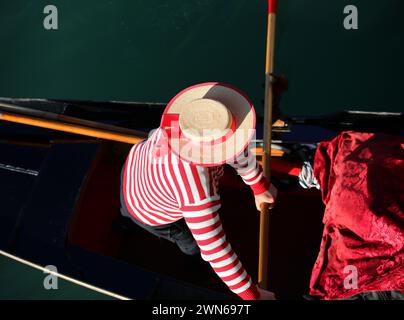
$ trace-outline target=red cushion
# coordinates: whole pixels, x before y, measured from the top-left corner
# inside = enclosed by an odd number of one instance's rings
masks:
[[[314,173],[321,186],[323,200],[326,206],[323,221],[325,226],[320,251],[312,273],[310,286],[312,295],[325,299],[338,299],[348,297],[362,292],[371,291],[404,290],[404,137],[366,133],[344,132],[331,141],[320,143],[315,158]],[[356,271],[358,276],[356,286],[353,281]]]

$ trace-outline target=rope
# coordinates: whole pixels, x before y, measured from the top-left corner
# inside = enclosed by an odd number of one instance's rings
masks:
[[[48,273],[62,279],[75,284],[97,292],[114,298],[120,300],[131,300],[131,299],[100,288],[83,282],[75,279],[56,272],[54,271],[49,270],[43,267],[5,252],[1,250],[0,251],[0,255],[2,255],[6,257],[43,272]]]

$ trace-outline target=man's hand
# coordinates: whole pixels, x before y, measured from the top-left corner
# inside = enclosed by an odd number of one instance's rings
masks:
[[[259,211],[261,210],[261,206],[263,203],[274,204],[277,196],[278,191],[277,190],[275,186],[271,183],[269,190],[268,190],[265,192],[255,196],[255,202],[257,210]]]
[[[258,287],[258,290],[260,294],[259,300],[276,300],[275,294],[274,293],[263,289]]]

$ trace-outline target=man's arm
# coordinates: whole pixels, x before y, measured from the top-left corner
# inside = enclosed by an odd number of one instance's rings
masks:
[[[239,259],[226,238],[218,212],[220,205],[220,197],[216,190],[215,186],[216,180],[210,169],[199,166],[194,166],[184,162],[179,162],[178,172],[182,174],[179,180],[180,188],[183,192],[180,201],[180,208],[183,214],[184,218],[200,249],[202,258],[208,262],[217,274],[227,285],[231,290],[243,299],[258,299],[260,296],[256,286],[252,282],[250,277],[242,265]]]
[[[252,282],[250,277],[244,268],[238,257],[227,240],[220,218],[217,211],[220,207],[220,200],[210,201],[198,206],[188,206],[182,207],[184,218],[194,237],[201,251],[202,258],[209,263],[218,276],[225,282],[229,289],[245,300],[254,300],[260,297],[257,287]]]
[[[263,172],[262,168],[254,155],[249,151],[248,154],[242,153],[234,162],[230,164],[237,172],[241,177],[246,184],[250,186],[254,193],[257,210],[260,210],[261,203],[274,203],[277,195],[277,189],[263,176]]]

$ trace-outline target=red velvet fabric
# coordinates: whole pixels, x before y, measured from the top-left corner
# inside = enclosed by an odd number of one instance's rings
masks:
[[[319,254],[313,269],[310,285],[310,294],[325,299],[343,299],[362,292],[371,291],[404,290],[404,137],[366,133],[344,132],[330,141],[320,143],[315,158],[314,173],[321,186],[323,200],[326,206],[323,221],[325,226]],[[353,281],[354,272],[351,266],[357,269],[357,286]]]

